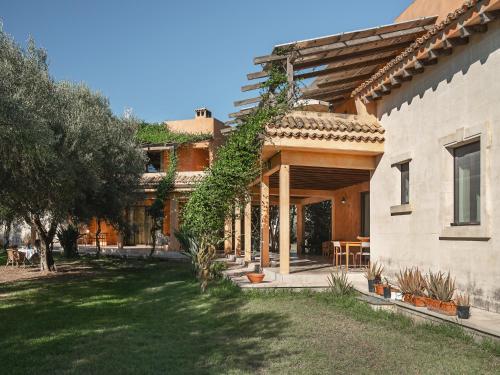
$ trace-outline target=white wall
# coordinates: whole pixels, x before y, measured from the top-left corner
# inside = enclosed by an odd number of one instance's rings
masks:
[[[487,33],[473,36],[468,45],[455,48],[451,56],[440,58],[437,65],[427,67],[423,74],[418,75],[378,103],[378,116],[386,132],[385,152],[371,180],[371,237],[373,258],[382,261],[390,276],[404,266],[419,266],[423,271],[434,270],[451,271],[460,289],[472,292],[474,305],[500,312],[500,49],[500,22],[493,22]],[[487,241],[447,239],[440,239],[456,229],[447,227],[453,220],[453,161],[444,144],[456,136],[461,137],[480,133],[481,140],[482,228],[458,228],[469,237],[490,237]],[[404,155],[411,155],[410,170],[410,194],[411,214],[391,216],[390,207],[400,203],[400,174],[397,168],[391,167],[391,160]]]

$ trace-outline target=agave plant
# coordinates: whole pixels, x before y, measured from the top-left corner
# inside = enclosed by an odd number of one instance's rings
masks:
[[[364,275],[367,280],[381,280],[382,276],[383,269],[384,269],[382,265],[380,265],[376,262],[375,262],[370,266],[366,267],[364,271]]]
[[[427,287],[427,283],[425,279],[418,268],[405,268],[404,272],[400,270],[399,274],[396,275],[397,281],[398,286],[403,294],[409,294],[417,296],[424,296],[424,292]]]
[[[342,270],[341,272],[332,272],[330,276],[328,277],[329,287],[330,292],[335,296],[344,296],[352,294],[354,290],[353,285],[349,282],[346,271]]]
[[[450,271],[447,275],[440,271],[436,273],[429,271],[427,279],[427,291],[429,296],[433,298],[444,302],[448,302],[452,300],[454,293],[456,289],[454,279],[451,278]]]
[[[470,299],[468,294],[464,293],[463,294],[459,293],[458,293],[455,300],[457,306],[470,306]]]
[[[181,228],[180,230],[175,232],[175,236],[179,242],[184,254],[189,257],[191,262],[193,271],[196,276],[199,270],[198,260],[199,246],[197,242],[196,242],[191,234],[185,230]]]

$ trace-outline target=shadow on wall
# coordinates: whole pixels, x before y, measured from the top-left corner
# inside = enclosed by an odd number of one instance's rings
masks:
[[[394,92],[383,98],[383,110],[379,109],[379,120],[382,114],[389,116],[394,109],[400,111],[403,104],[411,105],[416,96],[422,100],[426,93],[430,88],[434,93],[442,82],[451,83],[457,74],[461,73],[465,76],[472,65],[478,62],[483,66],[492,54],[500,48],[500,25],[497,23],[489,25],[489,29],[486,33],[473,35],[467,45],[455,47],[452,55],[439,57],[436,65],[427,66],[422,74],[414,76],[412,81],[404,83],[401,88],[392,91]]]

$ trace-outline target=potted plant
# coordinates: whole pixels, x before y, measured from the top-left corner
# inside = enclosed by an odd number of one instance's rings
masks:
[[[259,265],[256,265],[254,271],[255,272],[250,272],[246,274],[246,275],[248,279],[251,283],[261,283],[263,280],[265,276],[265,275],[262,271],[261,273],[261,269]]]
[[[470,315],[470,306],[469,295],[464,293],[465,294],[457,294],[456,301],[455,299],[457,314],[458,318],[463,319],[469,319]]]
[[[375,262],[372,267],[373,267],[374,279],[374,283],[377,284],[381,284],[382,280],[382,275],[384,268],[381,264],[380,266],[377,262]]]
[[[389,299],[391,298],[391,287],[389,283],[387,278],[384,278],[383,289],[383,294],[384,298]]]
[[[426,281],[418,268],[410,269],[406,267],[404,271],[400,271],[397,277],[397,282],[400,289],[403,294],[403,301],[404,301],[418,307],[423,307],[426,305],[425,300],[425,296],[424,292],[426,288]]]
[[[427,301],[427,307],[431,310],[453,316],[457,314],[456,305],[452,299],[455,291],[455,282],[451,277],[450,272],[446,275],[442,272],[433,273],[429,272],[427,284],[428,292],[429,297]]]
[[[377,275],[377,273],[381,273],[380,266],[377,265],[377,262],[376,262],[372,264],[372,265],[365,268],[364,276],[368,282],[368,291],[371,293],[375,293],[375,279]]]

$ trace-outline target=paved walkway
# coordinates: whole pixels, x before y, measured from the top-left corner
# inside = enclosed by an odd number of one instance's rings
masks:
[[[287,275],[280,275],[278,267],[264,268],[265,277],[263,282],[258,284],[251,284],[246,277],[246,273],[254,271],[259,262],[253,262],[247,265],[243,265],[242,259],[230,264],[229,268],[225,273],[230,279],[243,289],[264,289],[268,288],[305,289],[325,290],[329,286],[328,278],[335,268],[324,262],[321,258],[304,259],[292,258],[291,263],[291,273]],[[460,325],[473,334],[477,334],[500,340],[500,314],[471,307],[471,317],[467,321],[434,312],[424,308],[415,307],[400,301],[390,300],[394,308],[392,310],[403,313],[417,320],[437,321],[448,322]],[[367,282],[361,270],[348,271],[348,277],[354,288],[364,295],[388,302],[378,295],[368,292]]]

